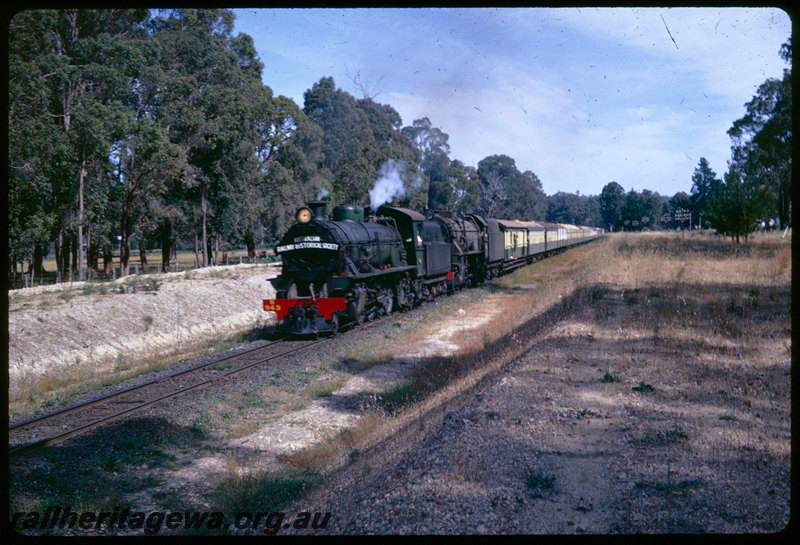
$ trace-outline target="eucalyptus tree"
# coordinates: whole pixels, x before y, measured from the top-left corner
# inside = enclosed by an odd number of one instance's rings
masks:
[[[625,200],[622,206],[621,213],[622,223],[626,231],[637,231],[641,230],[651,221],[647,214],[646,204],[640,193],[639,193],[632,188],[625,196]]]
[[[42,244],[42,226],[47,225],[56,241],[57,264],[60,270],[83,266],[84,228],[89,229],[85,204],[88,194],[94,192],[91,199],[101,208],[105,204],[97,201],[106,193],[92,183],[104,179],[103,171],[107,168],[110,142],[119,135],[117,122],[131,106],[131,84],[139,68],[148,58],[142,26],[147,17],[147,10],[65,10],[24,10],[13,18],[9,28],[10,94],[9,122],[11,171],[10,186],[19,188],[20,183],[30,187],[10,193],[16,201],[10,207],[16,211],[26,210],[43,221],[31,222],[40,227],[35,244]],[[39,213],[24,201],[44,190],[44,203],[49,212]],[[41,107],[40,114],[25,119],[33,103]],[[33,150],[41,154],[32,172],[33,162],[27,159]]]
[[[303,110],[307,117],[321,128],[320,157],[319,170],[324,173],[329,173],[331,190],[330,200],[334,203],[349,202],[359,204],[368,204],[368,191],[376,179],[378,165],[374,165],[365,154],[366,150],[374,146],[374,137],[369,125],[367,113],[357,105],[355,98],[346,92],[336,87],[334,79],[330,77],[323,77],[304,93],[304,105]]]
[[[692,201],[690,196],[684,192],[678,192],[662,205],[662,216],[667,216],[669,220],[661,223],[665,227],[674,228],[683,227],[686,225],[681,218],[683,214],[692,209]],[[704,214],[704,221],[707,219]],[[703,210],[706,209],[704,204]]]
[[[782,80],[770,78],[761,85],[752,100],[745,105],[746,111],[745,115],[734,122],[728,133],[733,142],[733,153],[732,162],[736,167],[750,182],[757,180],[762,187],[772,195],[771,209],[762,213],[777,215],[781,227],[786,226],[790,220],[792,181],[792,95],[791,74],[792,46],[791,38],[781,47],[780,55],[789,66],[784,72]]]
[[[518,208],[518,212],[521,216],[525,216],[529,219],[541,221],[545,218],[547,211],[547,198],[543,190],[542,183],[536,174],[531,171],[526,171],[522,173],[522,183],[518,184],[518,192],[512,192],[512,197],[516,199],[522,199],[524,203],[524,207]]]
[[[356,101],[357,107],[366,114],[372,138],[364,148],[364,153],[372,165],[376,168],[378,177],[392,169],[403,183],[403,189],[390,202],[396,205],[420,210],[428,207],[428,182],[418,165],[416,148],[407,134],[403,132],[401,116],[392,106],[375,102],[372,98],[367,97]]]
[[[479,177],[481,180],[481,197],[479,202],[477,211],[482,215],[489,218],[505,217],[505,204],[507,197],[505,186],[499,173],[490,171]]]
[[[529,171],[521,173],[516,166],[514,158],[504,155],[492,155],[481,160],[478,164],[477,172],[481,180],[482,202],[481,207],[485,214],[490,207],[496,216],[500,217],[523,220],[545,220],[546,197],[541,187],[541,183],[536,175]]]
[[[581,223],[580,219],[581,213],[581,205],[579,195],[559,191],[555,194],[547,197],[547,207],[546,220],[550,222],[573,224]]]
[[[763,214],[768,210],[771,204],[770,194],[756,178],[749,177],[737,168],[735,164],[731,164],[722,184],[709,200],[707,208],[708,219],[717,232],[721,234],[730,234],[731,238],[738,244],[742,235],[746,241],[748,236],[756,227],[756,221],[763,218]]]
[[[429,181],[428,192],[428,204],[429,208],[450,210],[458,197],[451,183],[451,170],[453,166],[449,157],[450,149],[448,141],[449,136],[440,129],[432,126],[429,118],[425,117],[413,121],[412,125],[403,128],[402,132],[413,144],[419,155],[418,163],[423,173],[427,176]]]
[[[663,200],[660,194],[647,189],[643,189],[640,195],[640,197],[644,211],[644,217],[648,219],[644,222],[646,228],[655,229],[659,227],[663,208]]]
[[[177,148],[169,142],[163,129],[156,121],[148,118],[137,119],[129,118],[130,127],[126,137],[120,140],[116,149],[116,177],[120,187],[120,200],[118,210],[119,219],[121,276],[129,274],[131,243],[135,235],[138,239],[140,258],[143,266],[147,268],[146,249],[146,240],[148,236],[155,233],[158,223],[153,213],[158,209],[158,202],[166,186],[166,180],[173,170],[178,155]]]
[[[159,81],[157,107],[159,122],[165,127],[169,140],[179,147],[175,182],[180,186],[182,223],[191,227],[191,232],[202,245],[202,258],[197,258],[203,266],[209,264],[212,233],[216,240],[234,238],[241,234],[240,226],[229,221],[236,213],[229,209],[241,203],[240,195],[251,195],[250,187],[258,178],[253,163],[258,143],[257,123],[269,108],[271,93],[260,81],[262,64],[258,61],[251,37],[244,35],[232,36],[234,15],[228,10],[213,9],[207,10],[180,9],[159,12],[153,20],[151,31],[160,48],[159,70],[156,74]]]
[[[66,156],[66,143],[61,130],[51,115],[52,95],[46,81],[54,75],[54,60],[49,52],[50,42],[45,31],[54,26],[57,12],[26,11],[16,14],[9,23],[9,40],[8,63],[9,76],[8,99],[8,213],[9,263],[15,275],[17,262],[31,260],[31,269],[38,275],[41,271],[41,249],[57,226],[58,218],[54,196],[54,185],[60,179],[53,160],[60,155]],[[33,253],[39,253],[37,261],[33,259]]]
[[[418,168],[413,144],[401,130],[402,121],[399,115],[391,106],[380,104],[368,97],[358,100],[335,85],[333,78],[324,77],[304,93],[304,112],[309,120],[320,128],[320,135],[317,174],[326,189],[329,187],[329,200],[331,204],[346,202],[364,205],[369,204],[369,191],[379,178],[381,169],[397,167],[397,175],[402,179],[403,185],[401,204],[423,208],[427,203],[427,187]]]
[[[625,203],[625,192],[622,186],[616,182],[612,181],[605,185],[601,191],[600,198],[600,211],[604,224],[604,228],[612,231],[621,227],[623,222],[622,213],[622,209]]]
[[[272,100],[273,106],[269,116],[262,117],[259,122],[260,144],[257,150],[258,168],[263,174],[263,196],[265,203],[256,229],[261,229],[259,236],[271,241],[279,237],[293,221],[295,212],[299,205],[309,200],[331,196],[333,174],[328,170],[317,167],[322,161],[321,141],[323,132],[318,125],[309,119],[305,112],[288,97],[278,96]],[[253,237],[253,245],[257,231],[246,237]],[[249,252],[251,247],[251,242],[247,242]]]
[[[460,160],[452,160],[448,171],[447,180],[453,195],[449,208],[455,212],[468,213],[472,213],[477,211],[481,200],[481,180],[475,167],[464,165]]]
[[[621,209],[621,219],[625,230],[637,231],[645,229],[650,229],[657,228],[659,224],[663,207],[663,200],[659,194],[646,189],[640,193],[632,189],[625,195],[625,199]]]
[[[586,195],[581,195],[583,219],[581,223],[583,225],[602,227],[604,223],[600,210],[600,200],[599,196],[593,195],[588,196]]]
[[[555,194],[547,197],[547,212],[546,217],[547,221],[561,223],[566,223],[576,225],[586,225],[603,226],[603,221],[600,211],[600,202],[599,197],[594,196],[580,195],[578,191],[575,194],[563,192],[558,192]]]

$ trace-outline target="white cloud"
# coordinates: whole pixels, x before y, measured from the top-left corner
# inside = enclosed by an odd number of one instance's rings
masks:
[[[784,65],[778,54],[780,45],[791,36],[791,22],[787,13],[776,8],[599,8],[554,10],[549,14],[586,34],[636,47],[645,53],[659,55],[669,67],[675,67],[684,73],[690,71],[702,74],[706,93],[725,95],[740,100],[752,96],[754,88],[768,77],[780,77]]]

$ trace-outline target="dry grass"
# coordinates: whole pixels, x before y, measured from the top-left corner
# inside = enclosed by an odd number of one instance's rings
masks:
[[[225,350],[241,342],[241,338],[258,336],[261,332],[257,330],[232,336],[228,338],[220,337],[185,346],[177,346],[170,350],[140,358],[130,358],[118,357],[114,359],[97,360],[88,366],[77,360],[74,365],[65,367],[57,373],[24,375],[14,382],[13,387],[9,389],[9,414],[13,415],[60,403],[82,393],[112,385],[142,374],[160,371],[174,365],[176,361],[188,360]]]
[[[790,358],[791,241],[777,236],[755,236],[739,247],[726,240],[702,234],[688,236],[646,233],[615,235],[520,270],[468,299],[460,295],[443,302],[419,319],[447,318],[449,323],[423,329],[403,325],[402,332],[381,347],[383,361],[405,357],[413,345],[429,343],[431,338],[457,346],[448,358],[429,359],[434,365],[450,360],[443,372],[460,375],[416,402],[380,415],[381,424],[358,434],[364,443],[347,446],[362,451],[382,440],[386,448],[369,450],[369,456],[349,474],[357,491],[361,472],[392,473],[397,452],[435,428],[433,414],[452,410],[487,376],[505,376],[502,365],[524,353],[537,374],[522,395],[544,400],[537,411],[552,411],[555,421],[537,419],[532,425],[543,434],[534,444],[547,444],[547,451],[598,449],[597,456],[607,456],[608,474],[624,481],[599,517],[600,533],[610,531],[605,514],[636,512],[635,521],[612,527],[611,532],[773,531],[781,525],[784,503],[788,505]],[[468,445],[445,447],[446,467],[428,484],[396,483],[396,489],[425,491],[436,485],[436,496],[443,499],[497,491],[477,467]],[[569,490],[570,471],[580,473],[593,465],[579,455],[558,479]],[[597,415],[619,422],[621,432],[612,435],[597,426]],[[597,437],[582,436],[578,446],[572,444],[575,424],[597,429]],[[471,328],[452,325],[468,319],[459,317],[458,309],[466,316],[492,316]],[[293,459],[294,468],[319,467],[320,457]],[[768,518],[744,519],[760,505]],[[336,493],[321,492],[314,498],[337,498]],[[335,499],[346,517],[354,514]],[[507,431],[501,427],[492,432],[499,438]],[[544,533],[563,531],[544,525]],[[408,390],[412,384],[407,378],[400,386]],[[690,509],[679,503],[694,498]],[[571,510],[574,502],[559,506]]]
[[[771,339],[763,330],[748,329],[748,323],[755,319],[759,304],[784,296],[791,280],[791,241],[777,236],[754,236],[746,245],[736,246],[723,239],[705,234],[690,235],[646,233],[642,234],[617,234],[531,265],[487,286],[438,301],[411,324],[406,322],[395,332],[367,348],[351,348],[347,356],[357,369],[407,356],[408,348],[429,342],[431,337],[444,337],[454,346],[449,357],[429,360],[428,365],[398,385],[395,392],[383,392],[382,412],[347,430],[347,443],[338,435],[311,449],[302,450],[284,459],[291,467],[318,470],[343,457],[344,452],[361,450],[400,426],[399,422],[412,420],[438,404],[432,399],[458,395],[498,368],[503,357],[493,360],[480,357],[481,352],[504,338],[513,338],[547,313],[560,310],[568,316],[603,299],[620,295],[625,305],[636,305],[635,327],[615,327],[613,304],[596,314],[597,325],[567,320],[552,324],[551,336],[578,334],[592,340],[613,333],[620,341],[641,339],[716,346],[725,349],[747,346],[749,353],[767,357]],[[622,361],[603,369],[613,375],[631,372],[641,361]],[[470,327],[468,317],[491,317]],[[453,327],[452,322],[464,315],[464,328]],[[431,328],[448,317],[450,325]],[[441,380],[425,382],[420,378],[438,376]],[[720,300],[721,292],[734,294]],[[454,383],[450,380],[454,375],[462,379]],[[709,315],[714,326],[707,328]],[[437,396],[428,396],[439,387]]]
[[[736,245],[710,234],[699,234],[683,237],[673,234],[655,233],[614,235],[603,247],[603,258],[610,265],[596,269],[596,282],[606,282],[628,288],[640,288],[652,285],[672,285],[692,284],[713,285],[721,283],[739,286],[775,286],[789,281],[791,273],[791,241],[776,234],[768,235],[754,235],[748,244]]]
[[[444,377],[465,375],[465,364],[487,347],[552,309],[573,312],[579,306],[595,302],[611,289],[621,290],[625,300],[632,304],[641,304],[639,327],[619,333],[631,337],[662,338],[701,337],[701,341],[720,346],[759,342],[751,336],[746,324],[751,319],[755,296],[763,291],[769,300],[777,297],[780,289],[791,282],[791,241],[776,235],[754,235],[747,244],[738,246],[711,234],[639,233],[619,233],[525,267],[488,285],[439,300],[421,313],[414,321],[401,322],[395,332],[364,346],[347,349],[346,356],[355,371],[408,356],[409,348],[423,345],[433,337],[444,337],[452,346],[448,357],[431,359],[425,367],[406,379],[392,392],[383,392],[384,407],[394,412],[409,401],[417,402],[448,382]],[[713,313],[716,326],[711,331],[693,329],[701,321],[693,319],[685,296],[688,286],[709,306],[704,311]],[[720,301],[718,289],[721,284],[734,287],[734,297]],[[594,331],[583,326],[583,334],[600,335],[599,328]],[[555,330],[561,332],[570,326],[567,320]]]
[[[278,456],[279,460],[294,470],[302,471],[319,472],[327,470],[338,462],[345,462],[346,458],[355,457],[368,441],[373,440],[375,432],[385,421],[385,415],[377,413],[366,414],[355,426],[345,428],[334,434],[312,447],[295,450],[291,453]]]

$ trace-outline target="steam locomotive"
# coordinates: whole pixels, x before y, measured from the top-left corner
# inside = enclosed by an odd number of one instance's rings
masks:
[[[275,288],[277,298],[263,300],[263,310],[276,312],[280,326],[289,334],[304,335],[335,334],[341,327],[362,323],[390,313],[394,310],[410,308],[425,300],[466,287],[478,285],[489,279],[557,252],[564,248],[591,240],[603,233],[601,229],[571,225],[488,218],[478,215],[426,210],[424,214],[409,209],[383,205],[374,213],[356,205],[341,205],[334,208],[331,220],[325,217],[325,201],[312,201],[297,211],[295,224],[291,226],[274,251],[282,257],[282,270],[279,276],[270,280]]]

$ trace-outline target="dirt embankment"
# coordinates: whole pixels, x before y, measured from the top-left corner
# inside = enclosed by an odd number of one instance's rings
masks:
[[[273,265],[238,265],[187,272],[128,277],[107,283],[77,283],[15,290],[9,293],[9,372],[11,390],[21,381],[53,373],[80,375],[82,368],[90,368],[95,372],[111,372],[134,361],[166,355],[179,355],[196,343],[210,339],[227,337],[274,322],[274,314],[261,310],[261,301],[274,295],[274,290],[267,279],[277,275],[278,269]]]

